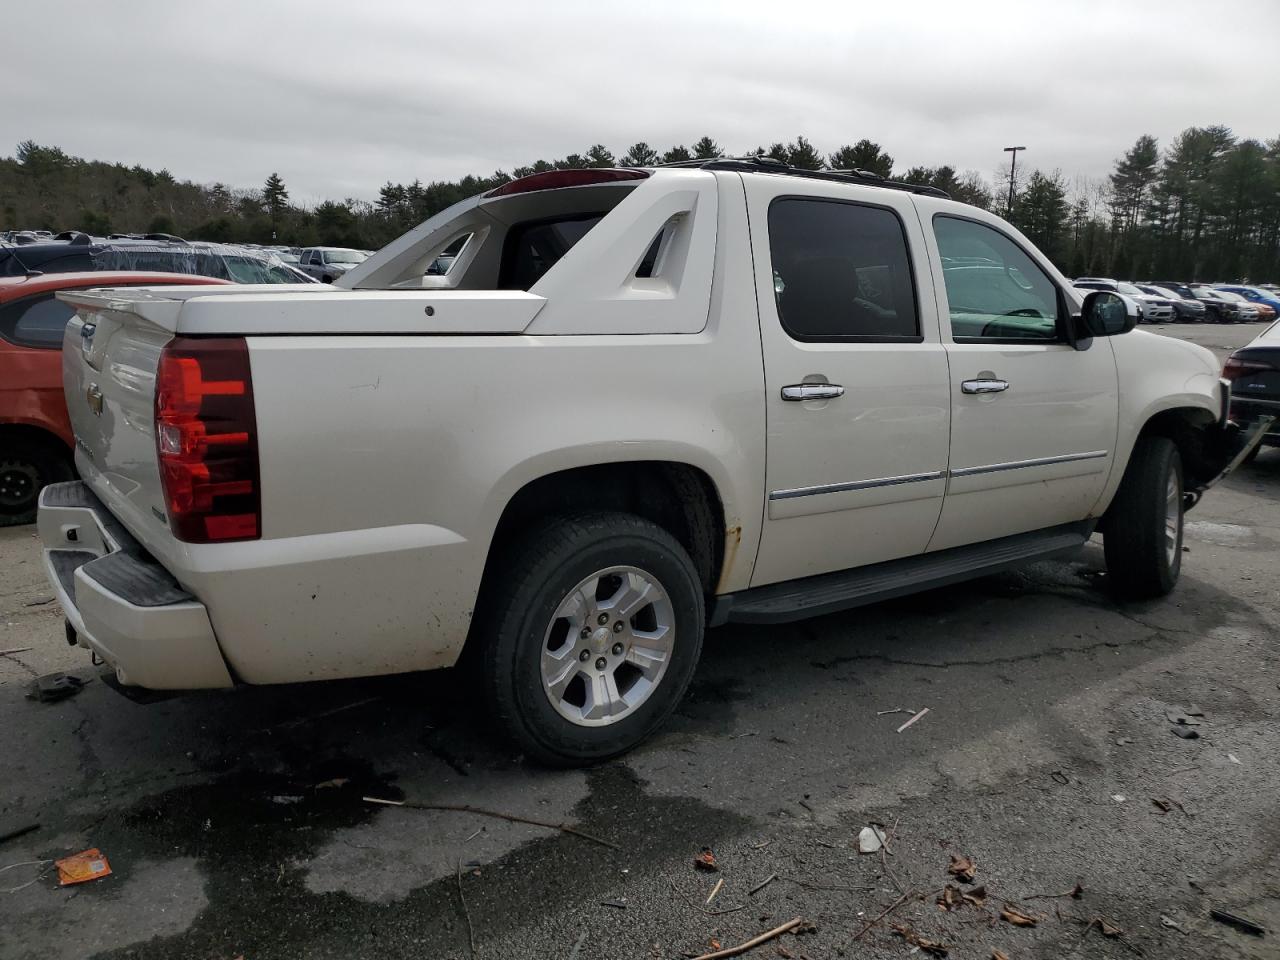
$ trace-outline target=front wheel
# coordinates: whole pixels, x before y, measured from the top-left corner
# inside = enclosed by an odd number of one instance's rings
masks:
[[[1108,511],[1104,535],[1104,547],[1109,583],[1117,597],[1128,600],[1149,599],[1168,594],[1176,584],[1180,572],[1183,534],[1183,477],[1181,461],[1176,445],[1166,437],[1149,436],[1138,439],[1118,491]]]
[[[489,577],[477,616],[480,667],[488,704],[503,730],[533,759],[553,766],[575,766],[598,762],[628,751],[656,730],[674,709],[689,686],[700,654],[705,622],[703,591],[694,565],[683,547],[665,529],[630,514],[603,513],[562,519],[529,535]]]

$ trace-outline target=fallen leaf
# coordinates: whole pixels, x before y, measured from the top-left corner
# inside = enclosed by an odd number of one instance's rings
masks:
[[[694,866],[698,869],[710,872],[718,872],[720,868],[714,854],[710,848],[704,847],[700,853],[694,859]]]
[[[349,782],[350,778],[341,777],[324,781],[316,784],[315,789],[323,789],[340,788]]]
[[[785,947],[783,946],[777,946],[776,951],[777,955],[784,960],[794,960],[794,954]]]
[[[906,926],[894,924],[893,929],[894,933],[902,938],[908,943],[933,956],[942,958],[948,956],[949,948],[942,943],[924,938]]]
[[[1170,729],[1175,735],[1183,739],[1189,740],[1193,739],[1197,739],[1201,736],[1198,731],[1192,728],[1184,726],[1175,726]]]
[[[944,887],[942,894],[937,898],[937,904],[946,911],[951,911],[956,909],[963,905],[964,897],[961,890],[953,885],[949,884]]]
[[[978,886],[967,892],[963,893],[964,900],[979,908],[985,906],[986,894],[986,890],[985,885]]]
[[[1123,933],[1123,929],[1101,917],[1095,917],[1090,924],[1091,927],[1096,925],[1104,936],[1110,938],[1119,938]]]
[[[1167,800],[1159,798],[1152,798],[1152,803],[1158,807],[1162,812],[1167,813],[1172,809],[1172,804]]]
[[[1001,910],[1001,918],[1006,921],[1016,926],[1025,927],[1034,927],[1038,922],[1037,918],[1032,917],[1021,912],[1007,903]]]
[[[991,960],[1010,960],[1007,954],[998,949],[993,949]]]
[[[715,938],[711,938],[708,942],[709,946],[712,951],[716,951],[720,950],[722,946],[720,941]]]
[[[960,856],[952,855],[948,872],[961,881],[967,883],[973,882],[976,871],[976,865],[972,859],[967,856]]]

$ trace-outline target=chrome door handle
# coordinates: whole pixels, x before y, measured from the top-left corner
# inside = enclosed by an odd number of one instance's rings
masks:
[[[963,394],[982,394],[1003,392],[1008,389],[1009,385],[1008,381],[997,379],[976,379],[963,381],[961,386]]]
[[[835,399],[844,395],[844,389],[843,385],[824,383],[802,383],[781,387],[781,398],[786,401],[806,401]]]

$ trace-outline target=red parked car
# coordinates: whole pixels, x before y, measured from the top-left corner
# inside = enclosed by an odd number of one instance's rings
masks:
[[[74,310],[54,297],[58,290],[73,288],[168,285],[222,284],[226,281],[183,273],[97,272],[47,274],[28,277],[0,277],[0,527],[33,521],[35,516],[39,491],[45,484],[75,478],[72,452],[74,444],[62,387],[60,351],[64,329]]]

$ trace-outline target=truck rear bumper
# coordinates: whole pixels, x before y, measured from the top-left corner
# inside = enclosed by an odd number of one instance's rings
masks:
[[[78,481],[47,486],[40,495],[38,521],[46,573],[80,645],[89,648],[115,669],[120,683],[159,690],[174,690],[229,687],[234,684],[214,634],[206,608],[149,555],[97,499],[85,483]]]

